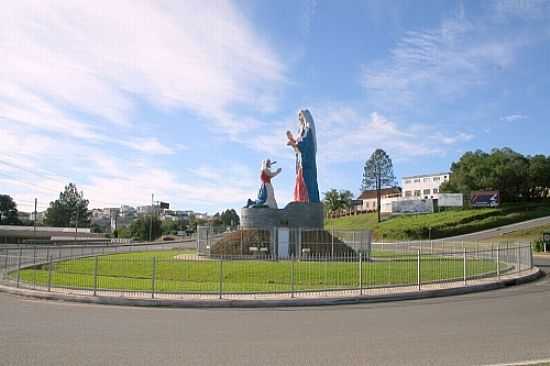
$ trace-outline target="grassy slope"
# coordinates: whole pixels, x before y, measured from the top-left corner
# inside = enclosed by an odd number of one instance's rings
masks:
[[[180,252],[166,251],[114,255],[99,257],[98,276],[98,288],[143,291],[150,291],[152,284],[152,256],[157,257],[156,290],[160,292],[215,292],[219,290],[220,266],[219,261],[200,260],[196,261],[179,261],[171,259]],[[261,291],[291,291],[291,270],[294,265],[295,290],[335,289],[358,288],[359,267],[357,262],[279,261],[262,261],[243,260],[239,261],[223,261],[224,291],[242,292]],[[392,285],[412,285],[416,283],[416,258],[403,257],[398,261],[363,262],[363,283],[365,287]],[[52,286],[87,288],[93,288],[94,257],[56,263],[52,273]],[[421,276],[424,282],[439,279],[462,279],[463,264],[462,259],[436,256],[423,256],[421,267]],[[47,268],[29,269],[21,271],[21,280],[31,284],[46,285],[48,278]],[[472,275],[495,271],[495,262],[481,260],[473,260],[468,263],[468,273]]]
[[[536,204],[515,204],[496,209],[476,209],[447,211],[439,213],[416,215],[406,215],[392,218],[377,224],[376,213],[326,220],[326,226],[329,230],[333,225],[335,230],[363,230],[368,229],[373,230],[375,239],[427,239],[429,235],[430,226],[432,238],[438,238],[469,233],[509,224],[545,216],[550,216],[550,205]]]
[[[541,226],[534,228],[514,231],[509,233],[501,234],[496,233],[495,237],[499,239],[506,240],[519,240],[519,239],[532,241],[542,239],[543,233],[546,232],[550,232],[550,225]]]

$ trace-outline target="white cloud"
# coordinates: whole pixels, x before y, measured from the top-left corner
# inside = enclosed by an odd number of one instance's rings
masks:
[[[493,2],[494,9],[493,10],[495,17],[499,20],[507,20],[508,18],[515,17],[523,18],[531,20],[544,18],[550,16],[550,3],[546,0],[531,0],[527,1],[523,0],[498,0]]]
[[[505,38],[498,32],[486,34],[484,27],[462,19],[444,20],[438,28],[422,31],[408,31],[391,51],[389,60],[380,60],[364,66],[361,78],[363,85],[368,91],[389,99],[394,103],[411,104],[424,95],[443,97],[464,94],[468,88],[484,84],[491,73],[496,69],[505,69],[514,63],[518,50],[527,42],[519,36]]]
[[[501,117],[501,121],[510,122],[518,121],[519,120],[523,120],[528,118],[528,116],[523,114],[512,114],[510,115],[509,115]]]
[[[436,143],[442,143],[446,145],[453,145],[458,143],[467,142],[473,139],[475,136],[472,134],[464,132],[459,132],[453,135],[445,135],[439,132],[434,134],[430,138]]]
[[[0,49],[4,50],[0,67],[0,118],[8,123],[20,123],[82,138],[92,139],[101,137],[101,131],[109,130],[105,123],[117,126],[131,126],[139,101],[145,100],[158,108],[184,108],[196,114],[205,123],[212,124],[230,134],[250,125],[228,112],[231,106],[242,104],[253,108],[259,100],[260,110],[269,110],[276,101],[276,86],[284,80],[284,69],[277,56],[254,32],[249,22],[240,15],[229,1],[142,2],[138,3],[130,1],[102,2],[77,1],[48,3],[24,0],[5,4],[0,13]],[[149,142],[143,150],[168,153],[153,142]]]
[[[162,144],[157,138],[135,138],[132,140],[121,140],[120,143],[135,150],[151,154],[157,154],[162,155],[173,154],[175,151],[171,148]]]
[[[406,160],[421,156],[432,156],[445,153],[454,145],[472,140],[475,136],[464,131],[457,131],[453,134],[448,135],[438,131],[435,124],[429,125],[396,122],[381,114],[376,112],[365,115],[349,106],[342,106],[334,105],[327,108],[318,108],[314,116],[317,125],[319,160],[328,163],[359,161],[365,160],[376,148],[384,148],[395,160]]]

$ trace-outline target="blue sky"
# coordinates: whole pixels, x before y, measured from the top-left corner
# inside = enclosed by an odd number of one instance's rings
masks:
[[[548,138],[550,75],[550,1],[341,1],[243,1],[171,1],[59,2],[17,1],[5,5],[0,17],[0,192],[13,195],[22,210],[30,210],[35,196],[44,210],[70,180],[76,183],[94,207],[147,204],[152,196],[171,203],[174,208],[213,212],[226,208],[239,208],[258,191],[260,161],[267,157],[277,160],[283,171],[273,182],[280,207],[291,199],[294,176],[294,155],[286,145],[285,130],[297,128],[297,110],[308,107],[317,123],[319,180],[321,193],[331,188],[359,191],[363,163],[377,147],[385,149],[393,159],[396,176],[445,171],[464,151],[507,146],[525,154],[550,154]]]

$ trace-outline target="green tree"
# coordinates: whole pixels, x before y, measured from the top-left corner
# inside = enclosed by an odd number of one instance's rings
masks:
[[[377,190],[377,206],[378,222],[381,222],[381,189],[395,186],[395,178],[392,161],[388,154],[383,149],[377,149],[366,162],[364,166],[363,177],[361,189],[362,191],[369,190]]]
[[[150,237],[150,229],[152,223],[152,228],[151,232],[152,238],[150,239],[154,240],[160,237],[162,233],[161,226],[161,220],[155,215],[145,215],[139,217],[131,223],[128,229],[132,238],[143,241],[148,241]]]
[[[11,196],[7,195],[0,195],[0,224],[12,225],[16,225],[20,223],[18,216],[18,212],[16,203],[13,200]]]
[[[353,198],[353,194],[348,190],[340,190],[332,189],[324,193],[324,197],[323,200],[324,206],[330,216],[331,215],[344,209],[351,207],[351,203]]]
[[[163,235],[174,234],[179,230],[183,230],[181,227],[180,223],[177,221],[166,221],[161,224],[161,232]]]
[[[543,155],[535,155],[529,159],[528,181],[529,189],[529,195],[530,199],[540,199],[547,198],[550,190],[550,158]]]
[[[443,184],[439,189],[443,192],[462,192],[467,198],[472,191],[483,190],[500,190],[502,201],[538,200],[547,197],[550,187],[550,158],[543,155],[525,156],[508,148],[501,149],[493,149],[489,154],[480,150],[463,154],[459,160],[451,165],[451,176],[449,181]]]
[[[240,225],[240,218],[236,211],[233,209],[230,209],[223,211],[221,215],[220,214],[221,221],[224,226],[230,226],[232,227]]]
[[[69,183],[61,193],[56,201],[51,202],[46,212],[45,223],[48,225],[58,227],[73,227],[78,223],[78,227],[89,227],[91,219],[88,207],[89,201],[85,199],[82,191],[79,192],[75,184]]]
[[[240,223],[240,219],[238,215],[234,209],[228,209],[214,215],[212,219],[212,224],[215,225],[223,226],[228,227],[234,227],[239,225]]]
[[[113,237],[118,238],[126,238],[128,239],[132,237],[129,227],[130,226],[126,227],[120,227],[114,230],[113,235]]]

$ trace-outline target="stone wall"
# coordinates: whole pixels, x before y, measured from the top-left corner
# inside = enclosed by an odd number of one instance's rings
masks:
[[[307,203],[291,202],[283,209],[259,208],[245,208],[241,209],[241,228],[269,229],[276,227],[288,227],[317,228],[322,229],[324,226],[324,215],[322,203]]]

